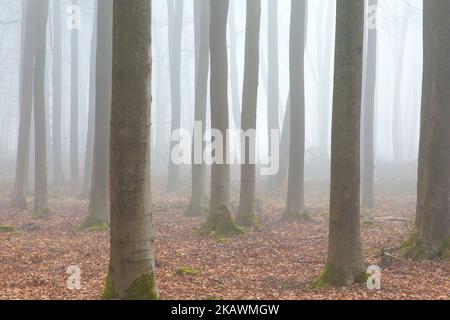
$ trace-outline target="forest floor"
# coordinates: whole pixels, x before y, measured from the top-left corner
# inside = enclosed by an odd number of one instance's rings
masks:
[[[415,199],[412,188],[397,187],[388,182],[385,191],[378,194],[378,204],[376,209],[364,213],[362,227],[364,251],[367,264],[380,266],[382,273],[382,290],[370,292],[365,284],[347,288],[315,290],[310,285],[318,276],[326,260],[328,235],[328,205],[327,186],[312,182],[308,188],[307,201],[308,210],[315,221],[309,224],[278,223],[283,209],[281,198],[263,199],[258,202],[258,211],[264,224],[262,231],[251,231],[245,235],[228,239],[218,239],[196,236],[194,230],[203,224],[204,218],[188,219],[183,216],[187,198],[180,196],[168,196],[156,190],[154,194],[154,222],[156,233],[158,276],[158,284],[162,299],[450,299],[450,263],[442,260],[418,262],[398,258],[399,246],[407,239],[412,227],[415,208]],[[87,213],[87,201],[71,198],[54,191],[50,195],[51,218],[47,220],[33,220],[29,211],[18,211],[8,207],[7,187],[0,190],[0,225],[14,225],[19,231],[14,233],[0,233],[0,299],[100,299],[108,265],[109,244],[108,231],[96,232],[77,232],[77,226],[81,224]],[[81,270],[81,290],[68,290],[66,269],[72,265],[78,265]],[[192,269],[191,275],[176,275],[185,269]]]

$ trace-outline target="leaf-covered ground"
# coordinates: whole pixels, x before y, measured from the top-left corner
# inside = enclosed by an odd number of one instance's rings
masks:
[[[407,238],[412,226],[410,222],[414,216],[415,201],[411,189],[397,191],[388,189],[378,195],[379,204],[375,210],[364,213],[362,220],[364,251],[368,265],[379,265],[382,270],[382,291],[371,291],[364,285],[340,289],[315,290],[311,288],[311,283],[319,274],[326,259],[328,235],[327,187],[314,184],[308,190],[308,209],[316,222],[309,224],[294,224],[278,223],[283,208],[281,199],[263,199],[258,202],[258,211],[264,223],[263,231],[251,231],[246,235],[228,239],[218,239],[196,236],[193,231],[203,223],[203,218],[189,219],[182,216],[186,205],[186,197],[169,196],[161,192],[154,192],[154,217],[157,245],[158,285],[163,299],[450,299],[450,263],[445,261],[417,262],[398,258],[398,248]],[[33,220],[29,211],[19,211],[9,208],[6,187],[0,198],[0,225],[14,225],[19,231],[15,233],[0,233],[0,299],[100,299],[108,263],[109,241],[108,232],[76,232],[87,213],[87,202],[52,192],[50,203],[52,215],[49,220]],[[69,291],[66,284],[66,269],[72,265],[79,265],[82,273],[82,289]]]

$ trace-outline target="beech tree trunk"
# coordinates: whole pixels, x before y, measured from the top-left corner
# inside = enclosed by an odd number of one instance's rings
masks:
[[[91,186],[93,159],[94,140],[95,120],[96,83],[96,66],[97,38],[98,2],[94,1],[94,18],[91,42],[90,70],[89,91],[89,100],[88,123],[86,142],[86,148],[84,166],[84,171],[83,182],[81,192],[81,198],[86,198],[89,194]]]
[[[258,85],[259,75],[259,56],[261,9],[261,0],[247,0],[246,34],[245,55],[244,78],[242,114],[241,119],[241,127],[244,131],[253,130],[256,138],[257,108]],[[256,155],[256,139],[249,138],[248,141],[241,141],[244,152],[242,156],[245,162],[241,166],[241,182],[239,212],[237,218],[237,224],[248,227],[259,227],[259,222],[255,210],[256,176],[256,169],[255,158],[250,155]]]
[[[79,179],[79,104],[79,48],[78,44],[79,32],[76,27],[71,30],[71,113],[70,117],[71,121],[70,130],[70,143],[71,185],[74,190],[78,189]],[[74,6],[79,6],[79,0],[72,0]]]
[[[211,70],[211,128],[221,132],[224,140],[222,150],[216,150],[215,153],[222,151],[224,158],[227,153],[227,143],[226,132],[229,127],[228,96],[228,67],[226,30],[229,5],[229,0],[211,0],[210,48]],[[230,166],[224,159],[223,164],[212,163],[211,172],[211,183],[210,206],[208,218],[206,224],[201,231],[206,234],[213,233],[217,235],[231,235],[242,232],[234,222],[230,210]]]
[[[362,204],[363,208],[373,208],[375,205],[374,182],[375,174],[375,140],[374,133],[375,110],[376,90],[377,68],[377,28],[367,28],[366,53],[364,91],[362,117],[363,121],[362,128]],[[368,0],[369,7],[378,6],[378,0]]]
[[[183,20],[184,0],[168,0],[167,3],[168,9],[169,51],[170,85],[172,110],[171,121],[171,134],[181,128],[181,42],[183,26]],[[177,142],[172,141],[170,142],[167,191],[174,191],[178,185],[180,166],[176,165],[171,159],[170,155]]]
[[[53,21],[54,25],[53,42],[53,73],[52,77],[53,81],[53,102],[52,125],[53,129],[52,134],[53,169],[54,177],[54,181],[56,185],[60,185],[64,182],[64,178],[62,160],[62,148],[61,125],[62,118],[61,118],[63,102],[62,91],[62,36],[61,1],[54,1],[54,14]]]
[[[230,75],[231,97],[231,102],[232,118],[234,122],[235,128],[240,128],[241,124],[241,111],[239,93],[239,76],[237,60],[237,37],[235,9],[235,5],[234,0],[231,0],[230,4],[229,13],[229,18],[228,22],[229,26],[230,64]]]
[[[16,207],[23,208],[27,205],[26,200],[28,181],[29,168],[30,148],[30,139],[33,97],[33,81],[34,59],[34,29],[33,29],[35,17],[34,13],[36,3],[28,0],[22,4],[24,5],[22,12],[23,16],[22,44],[21,56],[20,110],[16,169],[14,189],[12,199],[12,204]]]
[[[304,219],[309,219],[305,210],[304,193],[304,169],[305,147],[305,71],[304,61],[307,29],[307,15],[308,5],[307,1],[293,1],[291,7],[290,55],[290,79],[291,83],[290,100],[291,119],[290,134],[289,168],[287,204],[285,213],[283,219],[291,220]]]
[[[35,35],[34,40],[35,44],[34,63],[34,106],[35,148],[35,184],[33,210],[33,217],[40,218],[47,216],[49,212],[48,207],[47,184],[47,153],[46,130],[45,93],[45,85],[46,47],[46,40],[48,13],[49,4],[48,0],[28,0],[35,2],[35,11],[33,11],[36,20],[34,25]]]
[[[110,212],[109,185],[109,150],[110,130],[111,108],[111,91],[112,53],[112,32],[113,0],[100,0],[98,4],[97,30],[98,34],[96,54],[97,58],[95,84],[96,82],[94,141],[92,178],[89,201],[89,215],[85,225],[86,227],[99,226],[109,223]]]
[[[202,141],[206,128],[207,106],[208,81],[209,65],[209,36],[210,14],[210,0],[198,0],[194,2],[195,43],[196,48],[195,71],[195,122],[201,122],[201,136],[196,136],[195,129],[193,136],[194,141]],[[198,216],[203,214],[205,210],[206,184],[206,166],[203,160],[201,164],[195,164],[193,160],[192,171],[192,193],[190,206],[187,212],[187,216]],[[203,141],[200,147],[204,150],[205,143]],[[193,152],[195,152],[195,144],[193,144]]]
[[[332,144],[332,155],[331,178],[329,244],[327,264],[321,276],[317,282],[318,287],[351,285],[356,282],[366,281],[365,267],[362,251],[360,227],[360,134],[363,52],[364,18],[364,2],[359,0],[337,0],[336,58],[335,63]]]
[[[153,233],[150,197],[150,118],[151,46],[151,0],[113,0],[113,53],[110,163],[111,213],[111,247],[109,271],[103,296],[104,299],[127,299],[131,300],[158,299],[159,295],[156,284],[155,250]]]
[[[449,202],[450,188],[450,125],[450,108],[449,104],[450,98],[450,47],[448,40],[448,30],[450,30],[450,2],[442,0],[424,2],[424,71],[422,111],[422,121],[426,124],[422,127],[421,140],[421,167],[419,167],[419,186],[417,219],[418,227],[418,232],[404,248],[406,254],[418,259],[429,259],[449,253],[448,242],[450,238],[450,206]]]
[[[268,51],[267,86],[267,112],[268,134],[268,150],[270,155],[272,148],[271,141],[271,134],[272,130],[280,130],[279,107],[280,107],[279,80],[279,56],[278,25],[278,1],[267,0],[268,20],[267,38],[268,42]],[[267,180],[267,190],[269,194],[274,192],[276,176],[269,176]]]

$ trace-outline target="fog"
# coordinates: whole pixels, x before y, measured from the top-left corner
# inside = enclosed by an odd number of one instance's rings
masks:
[[[378,162],[390,162],[413,163],[417,160],[419,132],[419,113],[421,96],[422,58],[422,2],[418,0],[402,1],[380,1],[378,15],[378,51],[375,124],[376,158]],[[335,2],[326,0],[311,0],[308,12],[308,30],[305,65],[306,105],[306,157],[307,167],[318,155],[321,149],[326,149],[329,158],[331,128],[332,76],[333,57],[334,45]],[[1,158],[2,178],[12,178],[14,172],[19,114],[19,78],[21,1],[1,1],[0,32],[0,80]],[[153,1],[153,113],[153,165],[165,172],[168,163],[171,113],[167,1]],[[90,62],[91,40],[93,27],[94,5],[92,1],[80,0],[81,22],[79,36],[79,121],[80,165],[84,165],[89,107]],[[193,1],[184,1],[181,47],[181,128],[191,129],[193,125],[195,49],[194,44]],[[230,6],[228,29],[229,60],[235,59],[237,74],[230,68],[229,94],[230,110],[236,110],[236,100],[240,111],[242,96],[245,38],[245,2],[233,0]],[[260,78],[258,92],[257,146],[261,155],[267,155],[268,149],[267,112],[268,64],[268,1],[262,1],[260,49]],[[283,125],[289,91],[289,46],[290,2],[280,0],[278,8],[279,90],[279,127]],[[62,27],[63,82],[62,129],[62,146],[66,175],[69,169],[71,70],[70,29]],[[48,137],[51,137],[52,85],[47,85]],[[47,47],[47,79],[51,84],[52,44],[51,40]],[[319,106],[323,88],[329,86],[329,98],[325,97],[327,111],[325,117]],[[70,21],[70,1],[63,1],[64,20]],[[53,13],[51,0],[48,30],[48,37],[52,38]],[[398,149],[395,154],[394,137],[399,137]],[[320,138],[326,130],[326,146]],[[322,61],[332,67],[324,69]],[[231,116],[230,126],[236,127]],[[231,27],[235,32],[234,36],[230,36]]]

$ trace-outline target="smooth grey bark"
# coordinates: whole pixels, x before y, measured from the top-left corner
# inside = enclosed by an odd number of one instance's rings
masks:
[[[206,129],[207,105],[208,82],[209,64],[209,36],[210,14],[210,0],[196,0],[194,4],[195,43],[196,51],[195,66],[195,122],[201,122],[202,129],[200,135],[196,137],[196,132],[194,129],[193,140],[201,139],[203,142],[203,136]],[[201,215],[205,212],[206,184],[206,165],[202,160],[202,164],[192,164],[192,174],[191,201],[190,206],[187,212],[187,216],[196,216]],[[204,150],[205,143],[201,142],[202,150]],[[193,145],[193,151],[195,150]]]
[[[184,0],[167,0],[168,16],[169,55],[170,80],[171,102],[172,115],[171,116],[171,134],[181,128],[181,42],[183,27],[183,22]],[[167,188],[168,191],[174,191],[178,184],[180,170],[180,166],[176,165],[171,160],[170,154],[177,143],[171,140],[169,154],[169,166]]]
[[[21,49],[20,86],[20,111],[17,154],[15,180],[12,201],[13,206],[23,208],[27,206],[26,198],[28,183],[30,148],[30,138],[33,98],[33,80],[34,58],[34,31],[33,27],[34,19],[35,2],[27,0],[22,3],[22,16],[23,14]]]
[[[111,247],[109,271],[103,296],[104,299],[120,299],[133,300],[158,299],[159,295],[156,282],[155,252],[150,194],[150,133],[151,67],[151,0],[113,0],[113,53],[110,163],[111,217]]]
[[[280,130],[279,107],[280,107],[279,80],[279,56],[278,25],[278,1],[267,0],[268,20],[267,38],[268,42],[268,57],[267,61],[268,65],[267,72],[267,112],[268,134],[268,144],[269,154],[271,154],[272,147],[270,138],[272,130]],[[269,193],[273,192],[275,176],[269,176],[267,180],[267,189]]]
[[[211,128],[221,132],[225,141],[223,143],[223,155],[227,154],[228,142],[226,136],[226,132],[229,127],[228,96],[228,72],[227,39],[226,33],[228,11],[229,7],[229,0],[211,0],[210,46],[211,71],[210,88],[211,110]],[[207,221],[201,232],[207,234],[213,233],[217,235],[232,235],[242,232],[235,224],[230,211],[230,165],[224,161],[224,164],[213,163],[211,167],[211,182],[210,205],[209,213]]]
[[[71,30],[71,101],[70,124],[70,152],[71,186],[74,190],[78,189],[79,179],[79,128],[79,31],[76,27]],[[79,6],[79,0],[72,0],[72,4],[75,6]]]
[[[399,45],[395,59],[395,67],[396,65],[395,76],[394,101],[394,105],[392,125],[392,137],[393,145],[394,161],[398,163],[404,161],[404,152],[402,136],[403,132],[402,107],[402,88],[405,63],[404,59],[405,55],[407,35],[409,24],[409,13],[405,10],[400,30]]]
[[[46,65],[46,40],[49,0],[27,0],[35,3],[35,11],[33,11],[36,20],[34,26],[35,33],[34,40],[35,44],[34,61],[34,76],[33,80],[34,96],[34,117],[35,139],[35,184],[33,210],[33,217],[40,218],[47,216],[49,212],[48,206],[47,183],[47,150],[46,127],[45,96],[45,85],[46,79],[45,75]]]
[[[288,185],[288,189],[286,210],[283,219],[309,219],[305,210],[304,191],[304,171],[305,149],[305,67],[304,63],[308,18],[307,20],[308,5],[307,1],[293,1],[291,5],[290,55],[290,107],[291,115],[289,163]]]
[[[60,185],[64,182],[64,178],[62,160],[62,143],[61,128],[63,100],[62,91],[62,34],[61,1],[54,1],[53,5],[54,14],[53,19],[54,23],[53,42],[53,62],[52,75],[53,85],[52,83],[53,90],[52,135],[53,172],[55,185]]]
[[[247,0],[245,55],[244,78],[242,105],[241,127],[244,132],[251,130],[256,133],[257,115],[258,82],[259,78],[259,54],[261,15],[261,0]],[[240,225],[248,227],[258,227],[259,223],[255,209],[256,183],[256,170],[255,159],[252,159],[251,154],[256,154],[256,140],[251,138],[246,141],[241,141],[242,145],[244,162],[241,166],[241,183],[239,209],[236,221]]]
[[[375,205],[374,178],[375,178],[375,138],[374,133],[375,109],[376,91],[377,69],[377,28],[367,28],[366,50],[364,86],[362,117],[362,175],[361,180],[362,206],[365,208],[373,208]],[[373,7],[378,5],[378,0],[368,0],[368,6]]]
[[[96,85],[95,106],[94,147],[93,145],[92,178],[89,200],[89,215],[85,223],[85,227],[90,227],[109,223],[110,217],[109,169],[109,150],[110,130],[111,108],[111,98],[112,50],[112,32],[113,0],[100,0],[98,4],[97,30],[98,34],[96,46],[96,64],[95,81]]]
[[[81,197],[86,198],[89,194],[91,186],[92,174],[94,141],[95,119],[96,84],[96,71],[97,49],[97,31],[98,2],[94,1],[94,18],[91,42],[90,65],[89,95],[88,125],[86,139],[86,147],[84,163],[84,170],[83,181],[81,191]]]
[[[449,124],[450,120],[450,77],[450,45],[448,41],[448,31],[450,27],[449,13],[450,9],[450,2],[444,0],[424,1],[424,63],[423,86],[422,119],[424,126],[422,126],[419,174],[419,185],[417,217],[418,233],[413,238],[405,249],[407,254],[415,258],[423,258],[428,259],[449,253],[448,245],[450,237],[450,205],[449,201],[450,189],[450,128]]]
[[[229,18],[228,23],[229,27],[230,63],[230,76],[231,102],[232,118],[234,122],[235,128],[240,128],[241,123],[241,113],[239,93],[239,76],[237,60],[237,32],[236,28],[235,5],[234,0],[231,0],[229,7]]]
[[[290,100],[290,93],[289,93],[286,105],[286,110],[284,118],[282,132],[280,148],[280,166],[279,170],[275,176],[273,185],[270,186],[269,193],[273,193],[277,191],[282,183],[286,178],[288,173],[289,163],[290,134],[291,121]]]
[[[364,2],[359,0],[337,0],[336,50],[335,63],[332,133],[332,151],[329,240],[327,264],[321,276],[316,283],[318,287],[351,285],[356,282],[366,281],[364,260],[362,252],[360,224],[360,133],[362,90],[364,26]]]
[[[321,41],[317,41],[318,57],[318,83],[320,87],[318,91],[318,107],[319,113],[318,120],[319,142],[319,152],[320,158],[328,163],[329,159],[330,122],[331,102],[332,97],[330,79],[332,68],[332,49],[333,33],[331,32],[332,28],[333,20],[329,18],[329,14],[324,14],[326,20],[324,29],[325,31],[324,39]],[[323,19],[317,19],[317,30],[321,30],[324,23]],[[334,3],[326,1],[329,10],[333,9]]]

